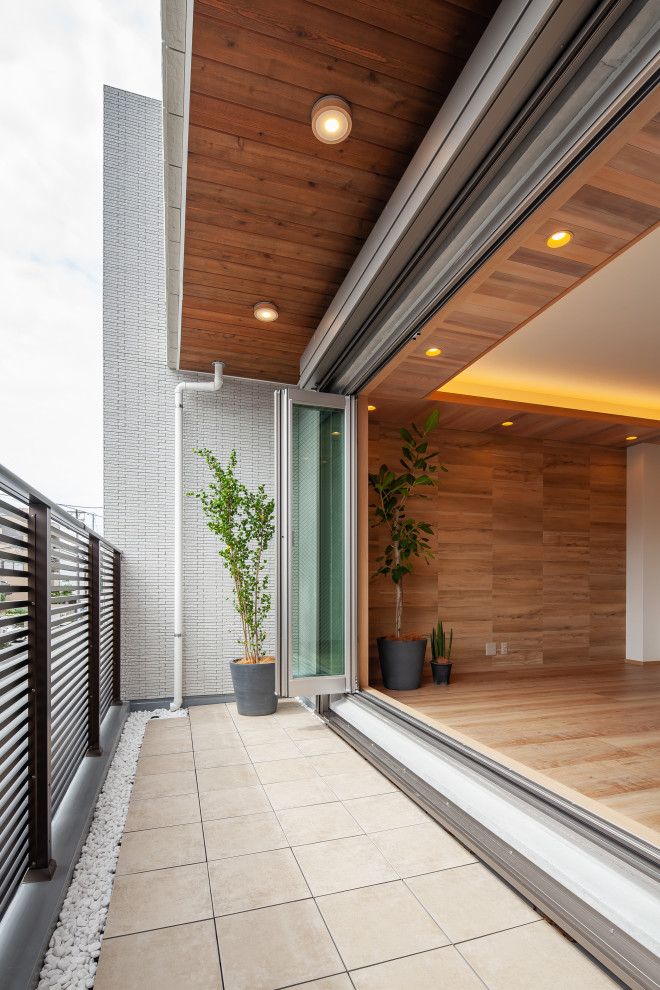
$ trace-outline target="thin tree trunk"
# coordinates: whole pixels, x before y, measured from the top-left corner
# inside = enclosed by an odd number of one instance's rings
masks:
[[[396,597],[395,620],[395,636],[398,638],[401,634],[403,597],[402,585],[400,581],[396,586]]]
[[[395,617],[395,637],[397,638],[401,635],[402,615],[403,598],[402,587],[402,579],[395,584],[396,592]],[[400,553],[398,543],[394,543],[394,559],[395,567],[400,566]]]
[[[263,546],[263,538],[260,539],[256,569],[255,581],[254,604],[254,629],[253,631],[255,639],[255,662],[258,664],[260,657],[258,633],[259,623],[258,615],[259,603],[259,584],[260,564]]]

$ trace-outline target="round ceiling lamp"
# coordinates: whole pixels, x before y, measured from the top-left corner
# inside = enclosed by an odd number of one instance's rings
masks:
[[[572,240],[573,234],[567,230],[561,230],[553,233],[547,238],[546,243],[549,248],[558,248],[566,245]]]
[[[261,301],[254,305],[254,315],[260,322],[272,322],[277,319],[279,314],[276,306],[272,302]]]
[[[368,411],[375,411],[376,409],[377,408],[373,405],[368,405],[367,407]]]
[[[348,103],[339,96],[330,95],[321,98],[313,105],[311,117],[312,128],[315,135],[322,143],[337,144],[346,139],[350,133],[352,125],[351,111]]]
[[[437,347],[431,347],[425,350],[425,355],[431,357],[440,355],[443,351]]]
[[[508,420],[502,422],[501,425],[502,426],[506,427],[514,425],[513,422],[513,421]]]

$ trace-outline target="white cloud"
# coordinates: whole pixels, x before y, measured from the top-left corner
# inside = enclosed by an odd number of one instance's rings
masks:
[[[50,497],[69,504],[102,505],[102,107],[104,83],[160,99],[160,0],[35,0],[30,4],[16,4],[5,10],[0,45],[0,84],[4,97],[0,109],[0,181],[4,196],[0,225],[0,274],[3,304],[0,333],[0,462]]]

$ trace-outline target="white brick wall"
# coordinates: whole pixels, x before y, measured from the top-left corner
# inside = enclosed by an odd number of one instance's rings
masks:
[[[123,551],[122,632],[122,696],[131,699],[167,697],[172,693],[173,440],[174,388],[180,380],[197,380],[202,377],[167,370],[161,132],[161,102],[106,86],[104,96],[104,533]],[[198,500],[191,498],[184,500],[184,695],[230,693],[232,686],[227,661],[238,655],[236,614],[232,604],[230,584],[217,553],[215,537],[207,530]],[[263,483],[271,496],[274,491],[273,427],[273,384],[227,378],[219,394],[184,394],[184,483],[186,492],[203,486],[209,478],[205,463],[191,449],[207,446],[222,458],[236,447],[241,478],[250,486]],[[274,650],[275,614],[271,611],[266,648]],[[268,559],[274,591],[274,544]]]

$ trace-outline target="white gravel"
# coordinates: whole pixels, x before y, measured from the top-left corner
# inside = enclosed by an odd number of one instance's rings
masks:
[[[45,956],[38,989],[59,988],[63,990],[88,990],[94,986],[95,975],[119,851],[139,754],[147,721],[154,717],[164,718],[188,716],[187,709],[172,713],[163,708],[155,711],[131,713],[126,720],[122,735],[97,802],[93,821],[76,867],[54,932]]]

